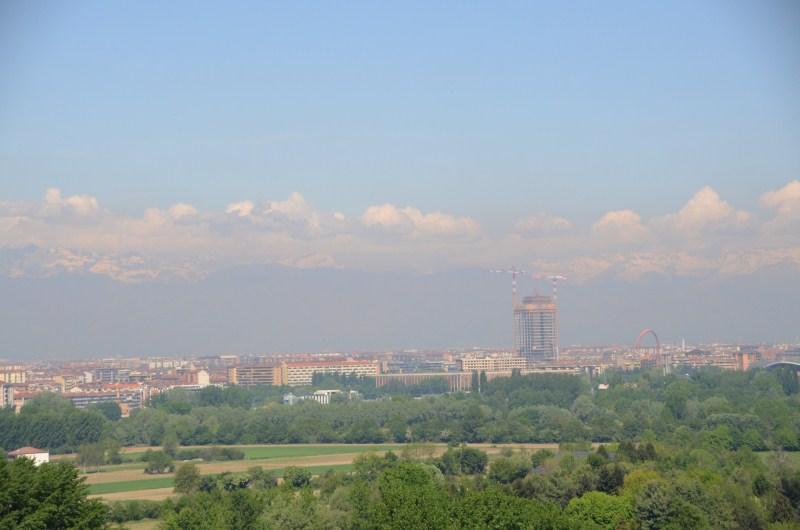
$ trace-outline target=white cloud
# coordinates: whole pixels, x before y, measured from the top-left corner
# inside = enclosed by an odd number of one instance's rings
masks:
[[[217,211],[200,211],[188,202],[179,202],[164,210],[150,207],[137,217],[102,210],[96,198],[89,195],[64,196],[59,189],[51,188],[40,202],[0,201],[0,274],[22,276],[27,270],[46,275],[58,270],[106,275],[121,281],[146,281],[177,277],[189,278],[230,265],[278,263],[296,267],[347,267],[376,270],[411,268],[426,272],[458,267],[490,268],[512,264],[531,270],[560,272],[577,282],[608,275],[634,279],[652,274],[694,275],[703,274],[747,274],[770,267],[800,267],[800,238],[787,236],[787,232],[768,230],[774,226],[789,227],[800,218],[800,180],[761,195],[761,205],[775,211],[774,219],[764,224],[727,203],[709,186],[698,191],[677,213],[647,220],[630,208],[607,212],[590,226],[579,226],[560,216],[542,214],[520,219],[506,235],[484,231],[476,219],[438,211],[426,212],[412,206],[400,207],[387,203],[368,207],[360,216],[349,218],[341,213],[317,209],[298,192],[283,200],[234,202]],[[43,251],[32,256],[17,251],[30,245]]]
[[[172,219],[177,220],[184,218],[197,216],[198,212],[195,207],[190,204],[186,203],[178,203],[169,208],[168,213]]]
[[[46,215],[56,215],[66,212],[83,217],[88,217],[96,215],[99,211],[99,203],[95,197],[87,195],[75,195],[67,197],[62,197],[61,191],[56,188],[50,188],[46,191],[43,205],[43,209]]]
[[[232,203],[228,205],[225,211],[227,214],[234,215],[241,217],[247,217],[251,215],[255,207],[254,203],[248,200]]]
[[[275,214],[282,215],[291,219],[306,219],[312,217],[317,213],[314,210],[300,193],[294,191],[286,201],[269,201],[265,210],[265,214]]]
[[[736,209],[722,199],[716,191],[709,186],[705,186],[700,190],[677,212],[655,220],[655,224],[666,228],[686,237],[698,237],[707,232],[732,231],[738,230],[747,226],[752,217],[750,213]]]
[[[769,191],[761,196],[760,203],[766,207],[775,209],[781,215],[800,215],[800,180],[795,180],[788,183],[778,190]]]
[[[633,244],[641,241],[647,236],[648,232],[647,228],[643,225],[640,214],[626,208],[625,210],[610,211],[605,214],[596,222],[592,226],[591,230],[593,235],[600,238],[601,242],[608,242],[614,244]]]
[[[376,227],[388,232],[406,234],[414,236],[453,237],[474,237],[480,233],[480,225],[474,220],[468,217],[460,217],[438,212],[424,214],[420,209],[411,207],[399,208],[389,203],[381,205],[370,206],[361,217],[362,224],[368,227]]]

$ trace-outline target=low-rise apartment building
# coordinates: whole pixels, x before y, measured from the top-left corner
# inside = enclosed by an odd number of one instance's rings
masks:
[[[378,361],[369,361],[344,360],[340,361],[320,361],[286,362],[280,363],[282,384],[289,386],[296,386],[311,385],[314,373],[349,375],[354,374],[360,377],[377,377],[380,373],[380,365]]]

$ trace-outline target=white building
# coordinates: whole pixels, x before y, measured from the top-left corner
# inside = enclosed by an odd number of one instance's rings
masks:
[[[12,459],[27,458],[33,461],[36,466],[49,462],[49,452],[46,450],[30,447],[24,447],[8,453],[8,458]]]

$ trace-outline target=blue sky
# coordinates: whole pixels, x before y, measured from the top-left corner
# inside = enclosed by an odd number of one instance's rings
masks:
[[[800,269],[800,3],[790,0],[499,2],[133,2],[102,1],[68,2],[10,0],[0,3],[0,303],[1,336],[8,337],[7,356],[148,351],[262,351],[270,340],[275,348],[381,348],[505,343],[508,279],[481,271],[512,266],[567,276],[562,336],[569,341],[626,341],[647,325],[668,338],[758,340],[796,339]],[[409,295],[391,314],[375,315],[382,284],[396,283],[395,296]],[[291,326],[316,317],[331,334],[305,338]],[[272,308],[262,314],[250,286],[255,277]],[[253,318],[285,322],[273,330],[248,328]],[[285,292],[303,292],[303,303],[286,304]],[[164,328],[142,343],[155,318]],[[211,335],[183,339],[201,327]],[[748,294],[747,304],[737,304],[738,289]],[[452,293],[459,310],[447,311]],[[220,323],[220,307],[232,316]]]
[[[541,211],[590,220],[609,210],[634,207],[646,214],[663,214],[678,208],[696,190],[707,184],[741,206],[751,206],[763,190],[775,188],[800,175],[800,10],[787,2],[698,2],[404,3],[389,8],[383,3],[154,2],[89,2],[5,2],[0,44],[0,180],[5,199],[33,200],[53,185],[69,193],[90,193],[112,208],[132,213],[185,200],[201,208],[219,208],[234,200],[281,198],[296,190],[318,207],[355,214],[369,205],[387,202],[480,217],[487,224]]]

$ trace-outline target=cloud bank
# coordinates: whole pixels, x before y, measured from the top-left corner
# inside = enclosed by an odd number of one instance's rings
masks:
[[[321,210],[297,192],[282,200],[243,199],[206,212],[184,201],[165,209],[149,208],[136,217],[108,211],[95,196],[83,194],[68,195],[55,188],[47,189],[39,202],[0,200],[0,274],[13,277],[44,276],[66,272],[104,275],[123,282],[145,282],[175,278],[194,279],[225,267],[258,264],[279,264],[302,268],[331,268],[436,272],[459,268],[489,268],[509,265],[567,274],[577,281],[587,281],[606,274],[632,281],[653,273],[686,276],[751,274],[772,267],[800,268],[800,180],[761,194],[757,213],[736,208],[708,186],[697,191],[678,211],[646,219],[634,209],[610,210],[585,227],[562,216],[542,213],[515,220],[504,230],[491,231],[471,216],[388,203],[367,206],[361,214],[352,216]]]

